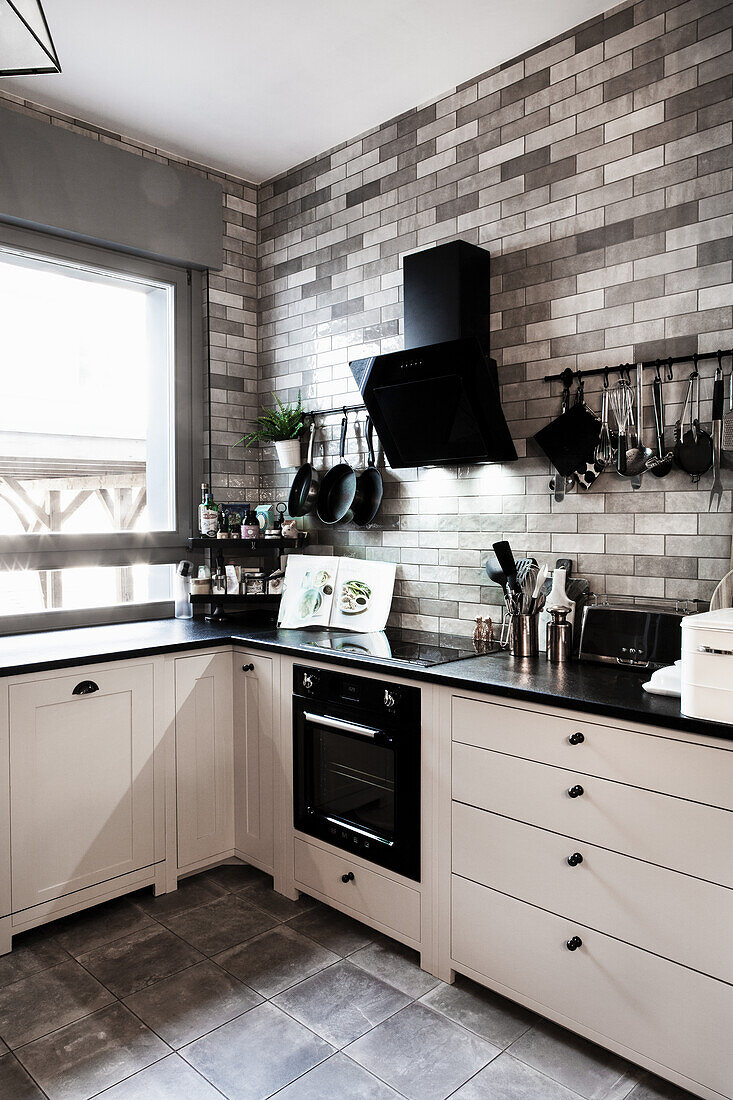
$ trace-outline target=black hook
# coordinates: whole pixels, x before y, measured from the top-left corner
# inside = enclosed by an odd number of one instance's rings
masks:
[[[604,380],[603,384],[605,390],[609,388],[609,369],[607,365],[603,370]]]
[[[671,356],[667,361],[667,377],[668,381],[674,381],[673,368],[673,360]]]
[[[661,363],[660,359],[656,359],[655,368],[656,379],[661,382],[661,378],[660,371]]]

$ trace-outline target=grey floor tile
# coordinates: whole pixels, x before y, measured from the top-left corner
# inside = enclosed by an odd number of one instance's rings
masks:
[[[452,986],[441,982],[421,998],[421,1003],[425,1004],[479,1035],[500,1049],[504,1049],[521,1036],[537,1019],[536,1015],[503,997],[459,975]]]
[[[607,1100],[616,1086],[626,1078],[630,1089],[636,1078],[634,1072],[624,1059],[570,1032],[547,1021],[539,1021],[508,1048],[513,1057],[533,1067],[587,1100]]]
[[[273,888],[271,877],[267,875],[264,879],[240,892],[256,905],[273,916],[280,921],[286,921],[312,908],[318,904],[315,900],[305,895],[301,895],[297,901],[293,901],[276,892]]]
[[[276,1094],[278,1100],[337,1100],[400,1100],[399,1094],[363,1068],[341,1053],[337,1053]]]
[[[204,1076],[231,1100],[263,1100],[305,1073],[333,1052],[332,1047],[270,1003],[265,1003],[184,1048],[181,1054]]]
[[[121,937],[146,928],[154,927],[154,922],[142,909],[125,898],[121,898],[89,909],[54,923],[49,929],[58,944],[72,955],[76,957]]]
[[[221,1100],[221,1094],[194,1069],[178,1055],[174,1054],[159,1061],[99,1094],[99,1100],[184,1100]]]
[[[338,957],[306,937],[302,936],[288,927],[279,926],[257,938],[216,956],[215,961],[265,997],[271,997],[337,961]]]
[[[390,940],[385,937],[381,937],[374,943],[350,956],[350,961],[399,989],[412,998],[420,997],[436,986],[439,980],[421,969],[419,965],[419,955],[408,947]]]
[[[453,1094],[450,1100],[515,1100],[578,1100],[578,1095],[529,1066],[514,1059],[507,1052],[493,1061]]]
[[[289,926],[299,932],[310,937],[328,949],[342,956],[349,955],[373,942],[376,934],[365,925],[336,910],[319,905],[288,922]]]
[[[645,1074],[640,1070],[641,1079],[628,1095],[628,1100],[694,1100],[693,1094],[651,1074]]]
[[[18,1051],[18,1057],[51,1100],[84,1100],[167,1055],[170,1049],[131,1013],[120,1004],[116,1003],[31,1043]]]
[[[497,1048],[422,1005],[414,1002],[344,1049],[346,1054],[411,1100],[443,1100],[500,1053]]]
[[[212,879],[207,879],[202,876],[196,876],[191,878],[183,879],[178,883],[178,889],[169,893],[156,896],[149,890],[135,894],[134,901],[153,917],[169,916],[211,901],[227,892],[224,888]]]
[[[9,1049],[10,1049],[4,1041],[0,1040],[0,1057],[8,1053]]]
[[[270,876],[256,868],[242,863],[223,864],[211,869],[200,876],[203,881],[212,881],[223,889],[232,892],[237,892],[257,884],[272,882]]]
[[[243,942],[267,930],[277,924],[276,919],[258,908],[247,899],[235,894],[228,894],[207,904],[170,917],[161,918],[162,923],[177,935],[205,954],[211,955]]]
[[[259,1004],[262,997],[211,962],[205,961],[159,982],[126,998],[124,1003],[172,1047],[179,1048]]]
[[[0,1058],[0,1096],[9,1100],[43,1100],[43,1094],[12,1053]]]
[[[80,962],[118,997],[123,998],[203,959],[203,955],[166,929],[156,923],[153,928],[124,937],[80,957]]]
[[[0,991],[0,1035],[11,1048],[16,1048],[99,1009],[113,1000],[112,994],[74,960],[70,960],[24,979]]]
[[[409,1003],[407,995],[347,961],[341,961],[287,990],[276,998],[273,1002],[339,1049],[356,1039]]]
[[[0,988],[49,968],[69,959],[68,953],[43,928],[30,931],[13,938],[13,947],[10,953],[0,957]]]

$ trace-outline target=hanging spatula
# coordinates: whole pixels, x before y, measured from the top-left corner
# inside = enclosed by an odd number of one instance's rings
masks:
[[[729,384],[729,411],[723,416],[722,448],[723,451],[733,451],[733,368],[732,366]]]

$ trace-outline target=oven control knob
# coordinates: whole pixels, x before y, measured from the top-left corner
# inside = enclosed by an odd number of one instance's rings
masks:
[[[394,693],[388,689],[385,689],[384,694],[384,706],[389,709],[395,708],[396,703],[396,697]]]
[[[304,672],[302,678],[302,687],[306,690],[310,690],[315,686],[316,678],[314,674],[310,672]]]

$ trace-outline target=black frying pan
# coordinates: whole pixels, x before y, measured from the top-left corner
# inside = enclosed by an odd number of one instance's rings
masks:
[[[320,482],[320,474],[313,468],[312,461],[315,427],[315,421],[311,420],[310,432],[307,457],[306,463],[300,466],[291,485],[288,501],[288,514],[294,518],[302,517],[311,512],[315,505],[318,494]]]
[[[357,477],[356,490],[352,506],[353,520],[358,526],[364,526],[372,522],[378,512],[383,496],[383,481],[381,473],[376,469],[373,441],[373,424],[370,416],[366,420],[366,434],[368,450],[368,465]]]
[[[341,428],[340,445],[340,462],[326,473],[321,482],[316,503],[316,512],[319,519],[324,525],[333,525],[344,521],[349,518],[349,514],[356,492],[357,477],[350,464],[344,461],[345,446],[348,418],[344,411]]]

